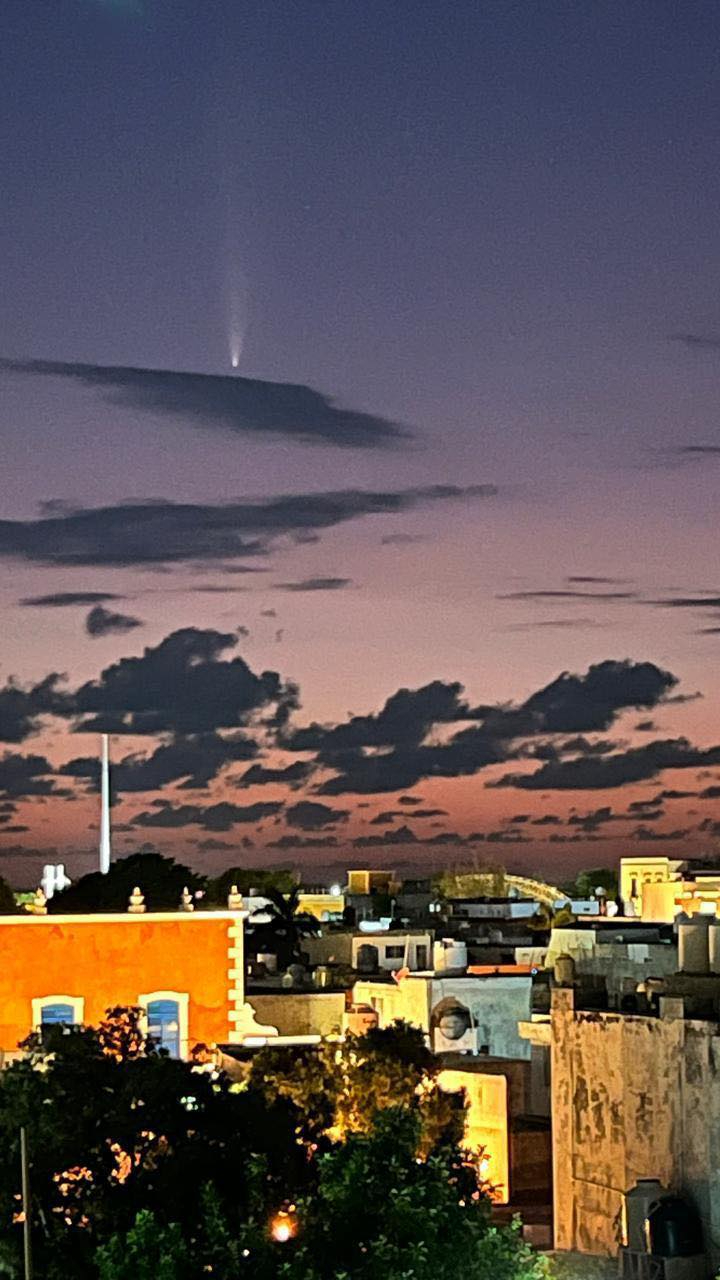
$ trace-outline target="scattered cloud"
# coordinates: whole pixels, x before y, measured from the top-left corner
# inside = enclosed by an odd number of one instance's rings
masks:
[[[124,600],[123,596],[108,592],[97,591],[75,592],[58,592],[40,596],[23,598],[17,602],[22,607],[48,607],[53,608],[73,606],[86,606]]]
[[[177,829],[189,826],[197,826],[204,830],[212,832],[227,832],[236,825],[254,823],[279,812],[282,808],[282,802],[259,802],[246,806],[239,806],[224,801],[206,806],[188,804],[176,806],[169,802],[162,801],[149,811],[142,812],[133,819],[133,826],[140,827]]]
[[[276,672],[266,671],[257,676],[240,656],[226,660],[220,656],[238,645],[237,634],[189,627],[172,633],[156,646],[147,648],[140,657],[123,658],[105,669],[97,680],[86,682],[73,697],[75,712],[84,717],[76,727],[82,731],[101,731],[99,724],[113,723],[112,732],[144,735],[167,732],[184,735],[239,727],[259,711],[274,705],[279,711],[295,698],[293,686],[284,684]]]
[[[638,598],[638,591],[610,591],[604,592],[567,589],[559,589],[557,590],[527,590],[498,595],[496,599],[513,601],[554,600],[570,601],[574,600],[617,601],[626,601]]]
[[[272,784],[285,785],[295,788],[307,780],[314,770],[314,765],[309,762],[297,761],[286,767],[272,768],[257,764],[252,765],[234,784],[239,788]]]
[[[143,622],[139,618],[106,609],[103,605],[99,604],[90,609],[85,621],[85,629],[92,638],[99,638],[108,635],[122,634],[143,626]]]
[[[295,582],[283,582],[275,584],[277,589],[292,593],[316,592],[321,591],[335,591],[344,589],[352,585],[351,579],[339,577],[314,577]]]
[[[288,824],[306,831],[321,829],[337,823],[346,821],[349,816],[349,810],[338,810],[317,802],[307,801],[302,801],[289,807],[284,814]]]
[[[184,420],[199,430],[221,430],[242,436],[251,435],[333,447],[384,448],[408,443],[414,433],[407,427],[378,415],[337,407],[328,396],[306,385],[247,378],[235,375],[223,375],[30,359],[18,360],[2,359],[0,369],[13,374],[71,380],[99,390],[104,400],[136,411]]]
[[[349,491],[300,493],[220,504],[206,504],[148,500],[95,508],[51,508],[33,520],[0,520],[0,558],[57,566],[105,566],[118,567],[213,563],[219,568],[234,571],[239,567],[228,562],[267,555],[281,537],[333,528],[344,523],[374,515],[394,514],[437,502],[455,502],[492,496],[497,492],[493,485],[436,485],[396,491]]]
[[[720,350],[720,337],[713,334],[706,334],[690,332],[679,332],[668,335],[669,341],[680,344],[692,349]]]
[[[51,715],[64,715],[67,708],[67,697],[57,688],[62,678],[58,673],[51,673],[35,685],[24,687],[10,680],[0,689],[0,742],[19,743],[38,731],[44,718]]]
[[[602,757],[583,757],[544,764],[541,769],[532,774],[507,774],[494,784],[501,787],[510,786],[525,790],[606,790],[654,778],[667,769],[678,769],[720,764],[720,745],[705,749],[694,747],[684,737],[654,742],[622,752]]]

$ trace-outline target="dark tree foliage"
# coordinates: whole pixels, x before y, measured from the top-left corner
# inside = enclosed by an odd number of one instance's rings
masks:
[[[232,887],[236,886],[240,893],[247,898],[253,890],[260,896],[266,896],[269,889],[274,889],[282,893],[289,893],[296,886],[297,880],[295,873],[289,870],[233,867],[225,871],[218,876],[208,881],[205,901],[210,905],[221,908],[226,906],[228,895]]]
[[[228,1081],[157,1052],[140,1036],[137,1010],[113,1010],[107,1023],[96,1030],[54,1027],[25,1041],[26,1055],[9,1066],[0,1079],[0,1242],[21,1250],[20,1227],[12,1225],[20,1191],[19,1128],[27,1126],[31,1147],[32,1223],[38,1274],[50,1278],[95,1276],[94,1250],[116,1233],[130,1231],[142,1209],[151,1208],[161,1224],[179,1223],[188,1242],[202,1229],[202,1188],[211,1183],[231,1231],[236,1237],[248,1214],[251,1196],[257,1198],[257,1167],[262,1167],[261,1188],[269,1206],[304,1185],[308,1164],[296,1140],[288,1107],[267,1105],[263,1097],[233,1091]]]
[[[399,1106],[416,1115],[419,1125],[418,1151],[422,1154],[459,1141],[463,1129],[464,1095],[444,1093],[437,1084],[440,1060],[427,1049],[422,1032],[399,1020],[390,1027],[372,1029],[364,1035],[347,1035],[343,1041],[328,1041],[299,1050],[268,1047],[253,1057],[249,1085],[271,1102],[281,1098],[290,1102],[297,1112],[298,1129],[305,1143],[328,1147],[332,1141],[343,1140],[351,1133],[370,1133],[379,1113]]]
[[[318,934],[320,927],[316,917],[300,911],[300,888],[295,884],[288,893],[283,893],[272,887],[266,888],[265,895],[269,900],[267,911],[271,918],[267,923],[252,924],[252,919],[246,937],[246,951],[250,954],[269,952],[276,954],[281,968],[299,962],[302,957],[302,938]]]
[[[14,893],[5,879],[0,876],[0,915],[17,914],[19,910]]]
[[[155,852],[144,852],[130,855],[113,863],[107,875],[97,872],[86,875],[50,900],[48,908],[51,913],[120,912],[127,910],[129,897],[136,885],[141,888],[147,910],[173,910],[179,907],[183,888],[187,887],[191,893],[204,889],[205,881],[193,871],[172,859]]]

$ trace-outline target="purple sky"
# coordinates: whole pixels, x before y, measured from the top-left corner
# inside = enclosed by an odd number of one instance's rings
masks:
[[[714,853],[720,828],[714,755],[720,695],[720,574],[715,547],[720,470],[717,210],[720,200],[717,70],[720,16],[716,3],[548,4],[351,0],[336,4],[169,0],[7,0],[0,68],[4,160],[0,204],[5,246],[0,311],[2,685],[13,676],[28,690],[52,671],[67,673],[64,707],[44,705],[23,732],[0,711],[1,752],[43,758],[34,796],[21,793],[28,766],[0,760],[0,862],[17,881],[56,848],[76,872],[91,866],[95,798],[84,778],[54,773],[71,759],[97,754],[97,730],[82,730],[76,690],[122,656],[139,654],[181,628],[241,633],[236,649],[214,650],[210,665],[242,655],[253,673],[271,670],[300,687],[291,728],[376,712],[398,689],[461,681],[469,707],[524,702],[566,670],[581,675],[603,661],[648,663],[677,677],[645,705],[615,699],[602,729],[573,733],[544,722],[503,741],[495,763],[424,764],[416,781],[395,790],[340,792],[341,763],[324,745],[298,758],[262,704],[211,731],[225,741],[239,725],[254,742],[254,762],[280,769],[301,758],[310,767],[294,792],[276,780],[236,790],[245,765],[226,757],[199,789],[184,774],[119,798],[119,851],[151,842],[208,868],[236,858],[327,866],[365,859],[424,867],[485,856],[564,875],[569,866],[609,863],[624,849]],[[671,769],[667,749],[610,765],[623,786],[536,789],[485,785],[536,767],[538,742],[564,760],[607,759],[682,737],[698,751]],[[168,746],[213,751],[173,718],[151,733],[112,741],[115,761]],[[257,823],[230,821],[209,836],[205,808],[228,801],[277,805]],[[350,772],[378,750],[408,773],[407,738],[361,742]],[[417,720],[413,747],[444,742],[467,722]],[[196,806],[164,827],[136,821],[154,805]],[[287,814],[299,802],[334,806],[344,817],[311,816],[298,825]],[[62,592],[115,598],[35,607],[18,602]],[[167,380],[164,370],[233,377]],[[412,807],[445,811],[410,822]],[[247,552],[228,549],[228,526]],[[55,524],[36,523],[49,501]],[[189,504],[163,516],[161,502]]]

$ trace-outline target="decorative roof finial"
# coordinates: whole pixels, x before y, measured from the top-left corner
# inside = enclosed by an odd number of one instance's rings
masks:
[[[185,912],[194,912],[194,904],[189,890],[186,885],[182,891],[180,906],[180,909]]]
[[[138,914],[146,912],[144,896],[140,890],[140,888],[136,886],[133,890],[129,898],[129,904],[127,909],[129,913]]]
[[[242,895],[238,890],[237,884],[232,884],[228,897],[228,910],[235,911],[243,910],[244,904]]]
[[[42,887],[38,887],[33,900],[28,909],[33,915],[43,915],[47,914],[47,899]]]

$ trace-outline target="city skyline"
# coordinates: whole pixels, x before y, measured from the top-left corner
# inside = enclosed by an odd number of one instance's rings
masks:
[[[13,247],[0,300],[0,413],[5,481],[0,519],[3,625],[0,668],[0,857],[4,876],[21,880],[54,849],[73,875],[97,865],[99,732],[113,734],[115,857],[147,843],[211,872],[232,861],[299,864],[308,874],[361,859],[422,872],[478,857],[564,879],[579,866],[614,865],[621,850],[717,855],[720,835],[720,585],[712,541],[720,463],[717,407],[720,343],[716,279],[717,139],[710,102],[719,16],[708,3],[679,16],[668,2],[614,16],[587,2],[532,12],[527,6],[425,3],[319,9],[313,19],[291,4],[235,6],[223,0],[199,23],[195,5],[61,4],[47,12],[17,3],[2,82],[9,156],[0,204]]]

